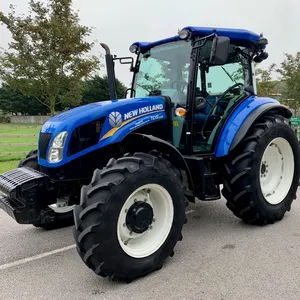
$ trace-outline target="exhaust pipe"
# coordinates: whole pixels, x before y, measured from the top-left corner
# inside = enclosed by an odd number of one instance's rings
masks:
[[[110,100],[117,100],[116,86],[116,82],[114,66],[114,60],[109,48],[108,45],[104,44],[105,43],[100,43],[100,44],[104,49],[106,53],[105,55],[107,72],[107,78],[109,90]]]

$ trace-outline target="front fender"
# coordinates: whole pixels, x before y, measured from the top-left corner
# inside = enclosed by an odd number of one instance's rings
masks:
[[[292,112],[278,101],[274,99],[270,98],[251,96],[243,101],[235,108],[226,121],[220,133],[217,143],[216,148],[215,157],[220,157],[225,156],[236,147],[246,134],[249,129],[254,122],[261,116],[267,112],[275,109],[279,113],[284,116],[288,118],[292,117]]]

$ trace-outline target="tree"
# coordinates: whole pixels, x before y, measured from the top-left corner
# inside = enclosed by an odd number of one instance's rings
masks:
[[[284,82],[284,86],[282,94],[283,102],[289,106],[290,108],[294,109],[296,115],[300,107],[300,52],[297,52],[294,57],[292,54],[285,54],[285,60],[281,63],[281,67],[276,70],[281,76],[282,81]]]
[[[82,97],[82,104],[86,104],[94,102],[109,100],[110,99],[108,85],[107,80],[107,76],[101,77],[98,75],[96,75],[91,78],[86,80],[85,79],[84,86]],[[120,98],[124,98],[125,96],[126,86],[121,82],[117,79],[116,80],[116,85],[117,97]]]
[[[11,11],[7,16],[0,12],[0,23],[6,25],[12,36],[12,41],[9,45],[8,50],[3,50],[0,54],[0,77],[11,87],[26,96],[34,98],[49,109],[52,116],[55,112],[55,108],[57,104],[70,105],[78,105],[81,99],[81,95],[83,88],[83,79],[101,66],[98,58],[94,56],[89,57],[88,54],[94,45],[94,42],[88,42],[84,39],[91,35],[91,29],[80,25],[78,15],[72,9],[72,0],[48,0],[48,6],[37,0],[30,0],[29,5],[30,10],[28,16],[16,16],[16,14],[14,6],[10,6]]]
[[[271,64],[267,69],[263,69],[259,68],[256,69],[256,74],[257,92],[258,96],[262,96],[269,97],[274,93],[275,88],[278,83],[278,81],[274,81],[272,77],[272,73],[276,71],[276,66],[275,64]]]
[[[36,101],[34,98],[25,96],[19,92],[12,89],[7,84],[3,84],[0,90],[0,110],[3,113],[7,113],[27,115],[47,115],[47,107]]]

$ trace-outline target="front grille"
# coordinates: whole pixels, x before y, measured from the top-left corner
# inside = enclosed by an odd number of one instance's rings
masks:
[[[39,150],[39,157],[43,159],[46,159],[47,150],[52,136],[52,133],[40,133],[39,138],[39,142],[38,146]]]

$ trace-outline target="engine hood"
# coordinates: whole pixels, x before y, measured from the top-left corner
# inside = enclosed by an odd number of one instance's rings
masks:
[[[165,101],[163,97],[153,96],[154,97],[137,98],[103,101],[81,106],[56,115],[43,124],[39,141],[39,149],[43,149],[43,155],[39,156],[39,164],[46,167],[57,167],[87,153],[104,146],[121,141],[125,136],[136,129],[149,123],[164,119],[166,118],[165,107]],[[88,123],[101,119],[101,129],[98,143],[71,156],[67,156],[67,150],[73,131],[78,127]],[[65,144],[63,160],[58,163],[50,163],[45,159],[54,138],[58,134],[63,131],[67,131],[67,136]]]
[[[77,127],[89,122],[109,115],[114,112],[117,112],[121,114],[124,121],[136,116],[140,116],[147,113],[159,110],[164,110],[164,99],[161,97],[147,97],[143,98],[136,98],[102,101],[89,104],[74,108],[56,115],[45,122],[40,132],[47,133],[58,133],[62,131],[72,131]],[[106,120],[105,124],[110,122]]]

